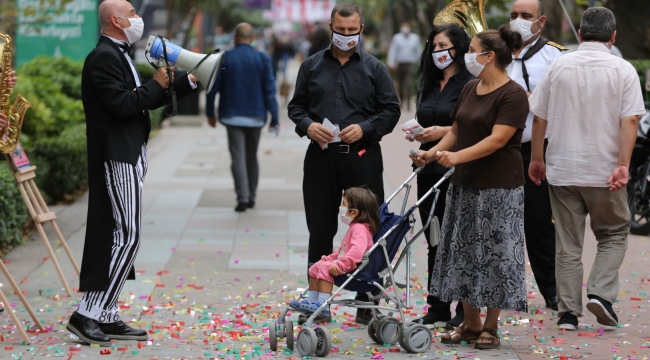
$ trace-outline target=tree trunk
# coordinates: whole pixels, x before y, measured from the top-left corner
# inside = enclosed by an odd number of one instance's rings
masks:
[[[193,9],[192,3],[188,3],[183,10],[183,13],[178,21],[174,26],[172,29],[170,29],[166,36],[167,39],[173,39],[177,34],[180,30],[182,26],[189,16]]]
[[[616,28],[617,32],[616,41],[616,45],[621,51],[625,58],[634,59],[644,58],[646,59],[650,58],[650,21],[650,6],[648,6],[648,0],[633,0],[621,1],[607,0],[604,4],[606,7],[613,11],[616,17]]]
[[[191,31],[193,27],[194,22],[198,13],[198,7],[194,7],[191,12],[189,16],[189,24],[190,24],[187,30],[184,35],[184,37],[182,43],[182,47],[184,48],[188,48],[188,44],[190,37]]]

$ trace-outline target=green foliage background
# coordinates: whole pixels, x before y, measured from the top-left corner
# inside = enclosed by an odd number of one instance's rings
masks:
[[[70,202],[77,198],[87,186],[87,146],[85,116],[81,99],[81,77],[83,66],[83,61],[73,61],[64,57],[50,57],[40,56],[17,69],[18,82],[12,93],[14,99],[18,94],[24,97],[32,104],[25,116],[20,141],[32,164],[37,167],[35,180],[42,194],[48,203]],[[0,216],[0,252],[4,252],[21,242],[29,216],[15,181],[6,163],[0,166]],[[150,112],[153,128],[159,127],[163,117],[162,109]],[[151,66],[147,64],[141,68],[145,81],[154,75]]]

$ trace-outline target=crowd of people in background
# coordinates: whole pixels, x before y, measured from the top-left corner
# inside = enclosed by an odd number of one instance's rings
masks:
[[[619,320],[612,307],[618,291],[618,270],[623,260],[630,223],[624,188],[638,119],[645,111],[638,76],[614,46],[616,31],[613,12],[599,6],[584,11],[579,32],[582,44],[575,53],[541,36],[547,19],[540,0],[518,0],[512,5],[509,24],[471,36],[457,24],[435,26],[423,42],[405,21],[390,42],[385,65],[363,49],[362,9],[344,2],[335,6],[329,26],[314,25],[300,38],[288,32],[265,32],[256,47],[267,53],[260,76],[267,82],[260,98],[258,129],[267,110],[272,113],[272,128],[277,126],[277,110],[269,79],[274,78],[283,96],[288,62],[297,55],[302,63],[287,111],[298,135],[311,141],[305,156],[303,191],[309,236],[308,261],[322,266],[310,270],[316,295],[291,306],[307,314],[321,306],[331,291],[331,263],[318,263],[332,253],[342,192],[362,185],[381,203],[384,197],[380,140],[395,128],[403,108],[415,107],[416,119],[423,128],[422,134],[406,133],[406,140],[420,142],[419,153],[410,155],[414,168],[423,167],[416,177],[419,198],[441,180],[450,167],[456,167],[450,182],[441,184],[441,196],[433,215],[442,221],[439,239],[433,239],[427,230],[429,282],[428,313],[414,321],[429,326],[446,326],[449,331],[442,336],[442,343],[474,342],[477,349],[499,348],[498,320],[501,310],[528,311],[525,271],[525,251],[546,306],[559,312],[558,327],[576,331],[582,311],[582,252],[585,217],[589,213],[598,244],[597,261],[588,280],[588,308],[602,325],[616,326]],[[256,151],[259,130],[251,148],[231,147],[240,212],[254,205],[254,187],[240,184],[244,167],[235,171],[236,153]],[[375,313],[359,309],[355,321],[368,324]],[[421,219],[430,217],[432,198],[419,207]],[[215,30],[215,46],[226,41],[221,28]],[[239,114],[229,114],[239,120],[251,111],[243,102]],[[322,123],[327,119],[341,130],[336,134]],[[315,322],[331,321],[328,309]],[[589,114],[595,125],[586,124],[584,116],[574,114]],[[368,301],[368,294],[358,293],[357,300]],[[350,199],[343,199],[343,208],[349,216],[348,206]],[[484,322],[480,319],[481,308],[488,308]],[[220,112],[233,107],[222,101]],[[452,318],[451,301],[458,301]],[[235,51],[241,46],[235,35]]]

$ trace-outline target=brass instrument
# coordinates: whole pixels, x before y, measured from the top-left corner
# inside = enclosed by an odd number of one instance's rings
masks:
[[[0,134],[3,136],[0,139],[0,152],[7,154],[12,152],[17,147],[25,113],[30,106],[29,102],[21,96],[19,94],[12,106],[10,100],[12,89],[8,87],[9,74],[12,70],[11,62],[12,58],[11,50],[13,43],[11,37],[6,34],[0,33],[0,112],[4,113],[8,119],[8,125],[4,128],[0,128]]]
[[[433,21],[434,26],[437,26],[455,23],[466,29],[470,37],[474,37],[478,33],[488,29],[485,21],[484,6],[488,0],[454,0],[454,1],[441,10],[435,17]]]

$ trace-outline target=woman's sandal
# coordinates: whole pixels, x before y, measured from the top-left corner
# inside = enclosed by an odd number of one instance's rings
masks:
[[[457,327],[457,328],[446,333],[442,335],[441,340],[442,344],[460,344],[462,340],[468,343],[472,343],[476,341],[480,336],[481,332],[474,332],[468,329],[464,323]]]
[[[487,333],[491,335],[490,337],[484,336],[480,336],[476,339],[478,340],[488,341],[486,342],[475,342],[475,349],[496,349],[500,347],[500,341],[498,333],[495,329],[484,328],[481,333]]]

